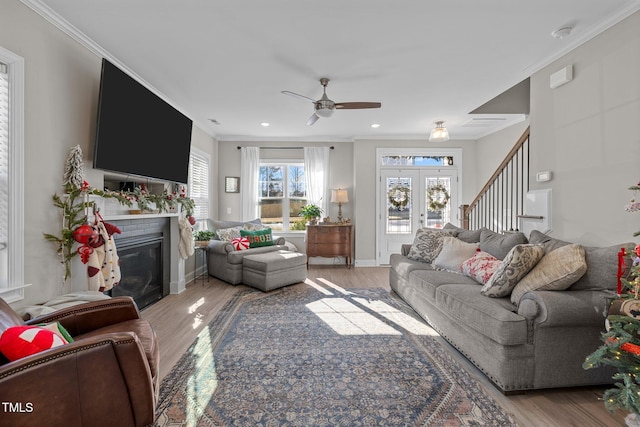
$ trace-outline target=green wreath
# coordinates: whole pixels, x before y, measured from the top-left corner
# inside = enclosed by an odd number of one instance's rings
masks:
[[[388,190],[388,200],[391,205],[395,208],[401,211],[406,207],[410,200],[410,188],[405,186],[396,186]]]
[[[450,196],[445,186],[441,184],[437,184],[432,186],[428,187],[427,194],[428,202],[428,206],[430,210],[435,211],[444,210],[446,207],[450,199]]]

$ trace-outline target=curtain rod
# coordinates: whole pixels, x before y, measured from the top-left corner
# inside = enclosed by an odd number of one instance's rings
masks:
[[[261,149],[272,149],[276,150],[285,149],[302,149],[306,147],[298,147],[276,146],[272,146],[270,147],[258,147]],[[332,150],[336,147],[332,146],[328,146],[330,147],[328,148]],[[237,146],[237,148],[238,150],[242,148],[242,146]]]

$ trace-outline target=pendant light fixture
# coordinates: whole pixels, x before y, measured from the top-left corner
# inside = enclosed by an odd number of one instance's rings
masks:
[[[449,140],[449,134],[447,129],[443,125],[444,121],[436,121],[435,126],[431,131],[429,138],[429,142],[443,142]]]

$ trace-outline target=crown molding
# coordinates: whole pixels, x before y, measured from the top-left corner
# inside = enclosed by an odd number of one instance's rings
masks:
[[[197,126],[206,133],[215,138],[215,133],[213,133],[208,124],[198,120],[193,119],[191,115],[156,88],[120,61],[113,55],[69,22],[40,0],[19,0],[24,4],[58,29],[100,58],[105,58],[124,71],[166,102],[188,117],[192,119]]]

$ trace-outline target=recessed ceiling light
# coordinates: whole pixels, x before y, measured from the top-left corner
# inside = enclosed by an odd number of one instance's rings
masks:
[[[371,124],[371,127],[374,128],[379,128],[380,126],[380,124],[378,123],[375,123]]]
[[[260,125],[264,127],[266,127],[270,126],[270,123],[266,122],[261,122]]]
[[[208,119],[210,122],[216,125],[220,125],[220,123],[215,119]]]

